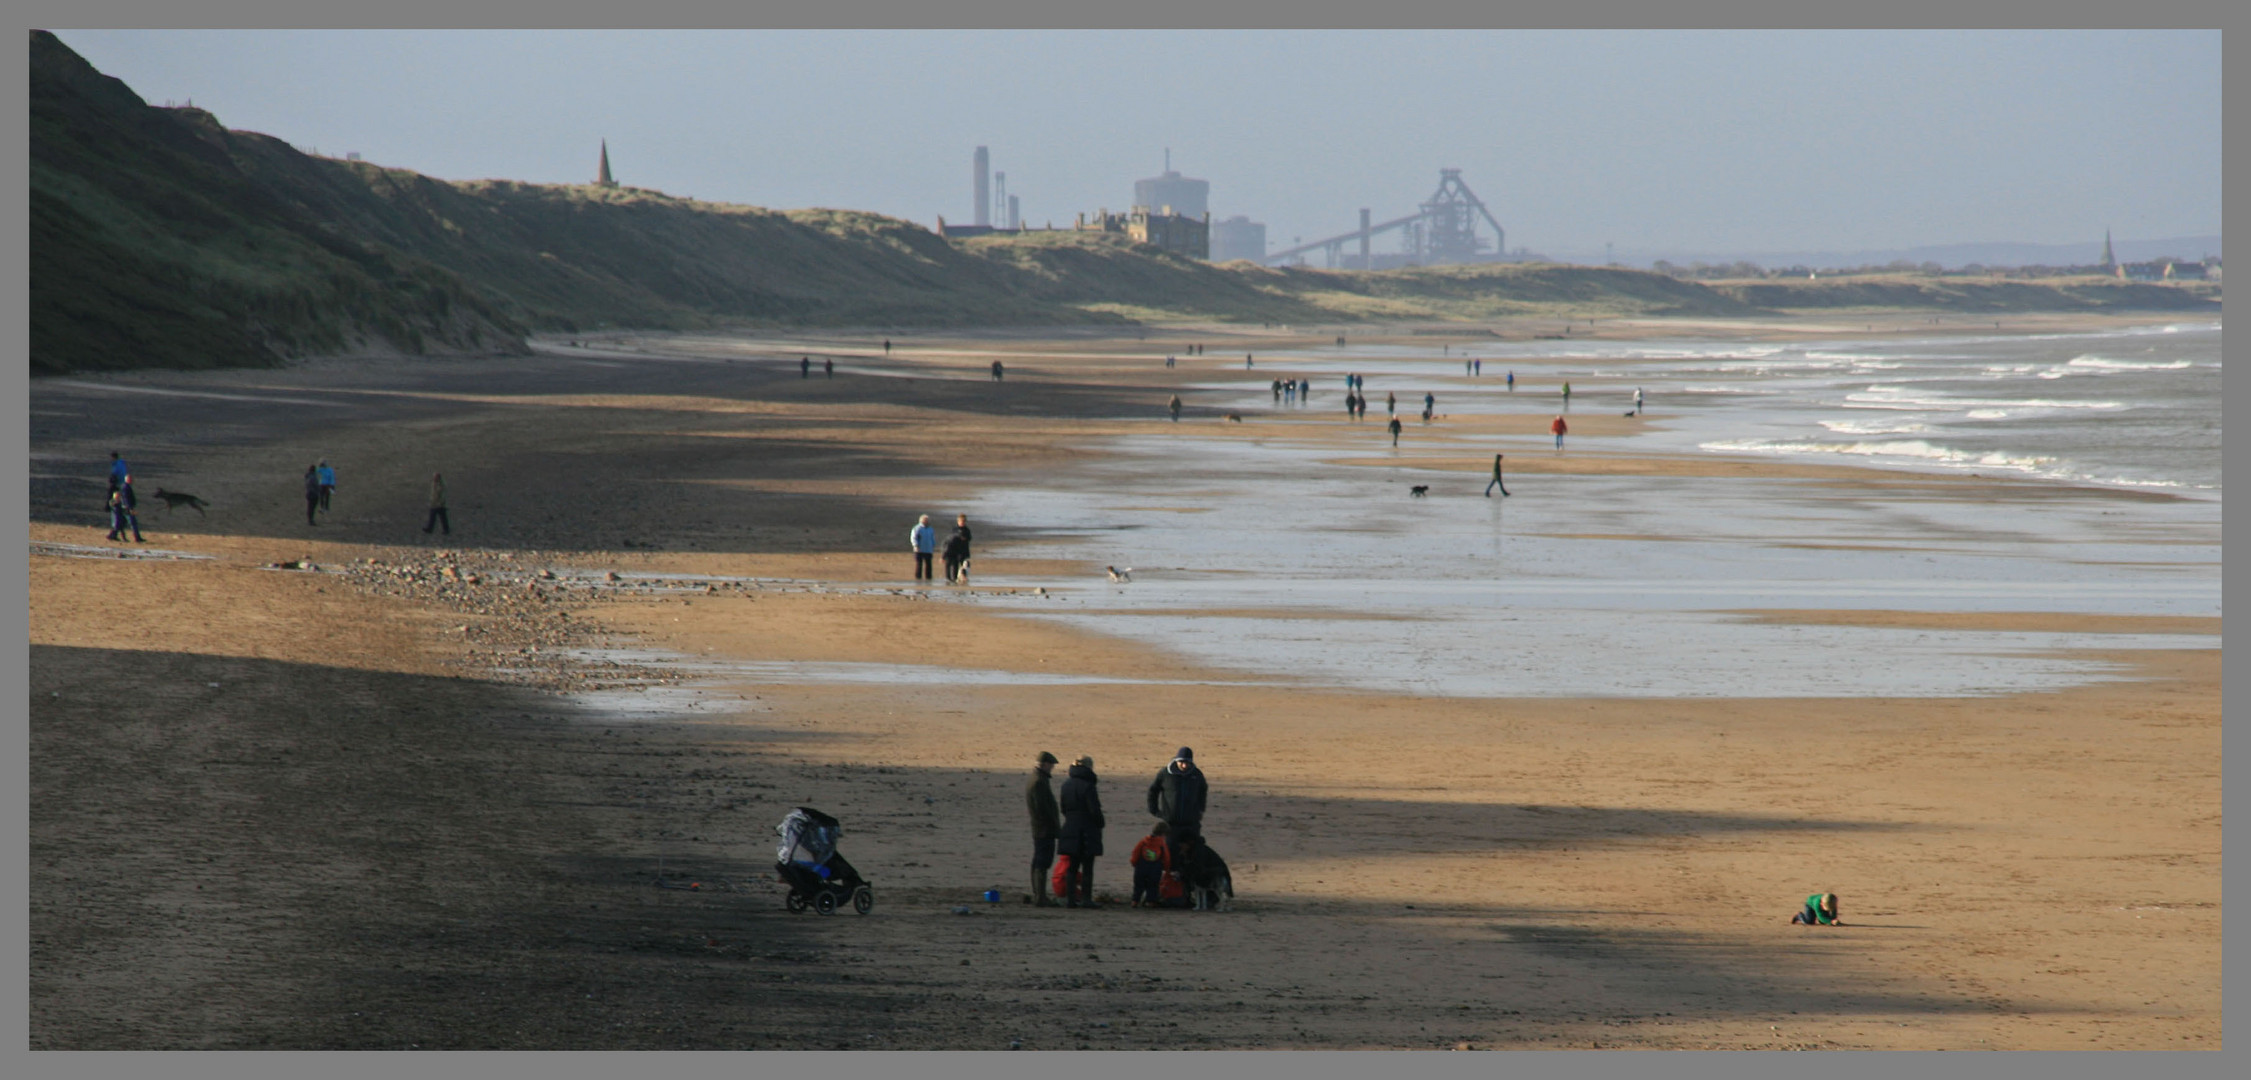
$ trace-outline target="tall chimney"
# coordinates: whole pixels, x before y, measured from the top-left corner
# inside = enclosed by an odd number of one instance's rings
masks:
[[[988,147],[978,146],[975,151],[973,160],[974,182],[974,211],[973,224],[981,226],[991,225],[990,161]]]

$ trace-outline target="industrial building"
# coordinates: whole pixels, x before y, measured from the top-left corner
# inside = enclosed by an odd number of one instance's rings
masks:
[[[1209,182],[1203,179],[1187,178],[1170,167],[1169,148],[1165,153],[1165,170],[1160,176],[1135,181],[1132,206],[1194,219],[1208,218]]]
[[[1210,257],[1212,261],[1222,262],[1240,259],[1258,261],[1265,257],[1267,245],[1266,226],[1262,223],[1253,222],[1243,215],[1237,215],[1222,221],[1212,223],[1210,235]]]
[[[1153,212],[1148,207],[1136,207],[1126,213],[1114,214],[1105,209],[1090,219],[1087,214],[1079,214],[1075,228],[1079,231],[1098,231],[1124,234],[1135,242],[1149,244],[1180,255],[1201,260],[1210,258],[1210,225],[1207,214],[1197,219],[1178,214]]]

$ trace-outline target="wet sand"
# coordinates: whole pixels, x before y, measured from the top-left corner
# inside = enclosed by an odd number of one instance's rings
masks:
[[[33,1047],[1408,1047],[2217,1048],[2220,1037],[2220,650],[2206,647],[2084,650],[2131,677],[2024,693],[1944,698],[1471,697],[1361,691],[1222,665],[1025,610],[1086,592],[1101,570],[1017,521],[980,518],[973,600],[932,599],[906,581],[905,525],[1009,485],[1045,485],[1155,425],[1169,385],[1270,373],[1162,369],[1136,341],[956,337],[880,362],[870,340],[823,339],[844,360],[837,380],[797,378],[798,343],[638,339],[518,361],[322,363],[279,372],[138,375],[33,388],[31,540],[99,546],[100,460],[120,440],[141,480],[213,499],[210,517],[143,515],[150,547],[213,555],[206,561],[31,556]],[[1215,792],[1205,831],[1237,874],[1234,912],[1042,911],[1024,907],[1022,774],[1037,749],[1096,758],[1112,823],[1097,883],[1122,901],[1147,778],[1180,743],[1193,744]],[[2216,636],[2217,618],[2088,612],[1735,607],[1738,620],[1917,631]],[[848,855],[877,882],[874,916],[788,916],[770,877],[772,824],[801,802],[843,817]],[[1625,452],[1584,457],[1617,476],[1876,483],[1932,501],[2055,500],[2054,485]],[[1197,438],[1327,441],[1342,424],[1310,413],[1230,425],[1221,407],[1190,405]],[[695,657],[700,673],[643,668],[588,684],[573,649]],[[337,514],[307,530],[296,476],[321,454],[341,468]],[[449,549],[414,532],[427,472],[448,471],[457,533]],[[1799,899],[1821,889],[1842,895],[1846,927],[1787,926]],[[1482,473],[1465,427],[1413,468]],[[894,669],[897,678],[791,679],[775,664]],[[597,588],[607,570],[672,579],[676,588]],[[267,570],[299,557],[377,575]],[[472,587],[440,573],[443,550],[485,579]],[[1307,610],[1225,607],[1209,615],[1306,618]],[[2130,512],[2151,498],[2078,494]],[[743,579],[692,592],[689,574]]]

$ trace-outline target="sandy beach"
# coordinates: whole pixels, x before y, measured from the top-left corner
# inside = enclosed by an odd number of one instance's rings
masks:
[[[1184,326],[1131,334],[609,335],[541,340],[530,358],[325,360],[280,370],[35,379],[30,390],[31,1043],[36,1048],[1513,1048],[2218,1049],[2222,1038],[2218,504],[2159,489],[1708,450],[1653,375],[1650,415],[1622,415],[1633,382],[1519,357],[1520,397],[1440,380],[1455,352],[1563,332],[1534,319],[1482,338],[1411,329]],[[1212,785],[1205,834],[1230,863],[1235,910],[1219,914],[1128,909],[1143,790],[1174,748],[1191,744]],[[1037,751],[1093,756],[1110,820],[1098,912],[1032,909],[1022,783]],[[1636,341],[1878,342],[1990,325],[1950,316],[1827,314],[1816,320],[1603,320],[1570,333],[1629,350]],[[791,915],[773,878],[773,824],[810,804],[842,818],[844,851],[875,883],[874,913]],[[905,533],[916,514],[970,514],[977,540],[971,585],[910,581]],[[110,545],[97,514],[108,451],[136,466],[145,544]],[[1353,424],[1332,373],[1359,364],[1381,381],[1387,349],[1434,373],[1375,387],[1372,418]],[[2122,329],[2125,316],[2006,316],[2008,336]],[[313,528],[299,476],[326,457],[339,471],[335,510]],[[1577,379],[1568,450],[1545,446],[1551,382]],[[451,490],[450,538],[419,533],[429,473]],[[1836,891],[1846,926],[1788,924],[1808,892]],[[1316,395],[1296,410],[1264,402],[1269,379],[1302,372]],[[1397,387],[1407,430],[1396,453],[1381,435],[1382,394]],[[153,490],[191,491],[211,510],[157,510]],[[1439,418],[1423,426],[1409,384],[1436,386]],[[1512,497],[1479,496],[1504,450]]]

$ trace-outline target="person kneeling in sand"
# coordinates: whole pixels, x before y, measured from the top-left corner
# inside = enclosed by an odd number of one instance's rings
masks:
[[[1804,909],[1792,917],[1791,924],[1816,925],[1843,925],[1838,917],[1838,897],[1832,893],[1818,893],[1807,896]]]
[[[1165,821],[1156,821],[1149,834],[1136,845],[1131,854],[1133,881],[1132,907],[1141,908],[1159,906],[1171,875],[1171,851],[1167,838],[1170,828]],[[1179,891],[1176,883],[1173,891]]]

